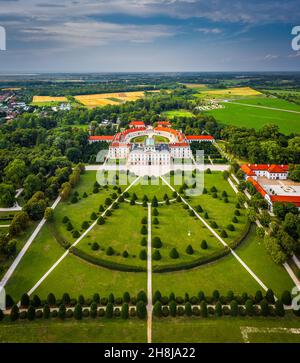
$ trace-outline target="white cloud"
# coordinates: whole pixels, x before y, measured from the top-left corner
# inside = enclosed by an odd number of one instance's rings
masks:
[[[219,28],[197,28],[196,31],[206,34],[219,34],[223,32],[223,30]]]

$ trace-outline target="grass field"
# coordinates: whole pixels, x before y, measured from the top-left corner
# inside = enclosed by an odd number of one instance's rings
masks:
[[[215,117],[217,121],[223,124],[258,129],[262,128],[265,124],[274,124],[279,126],[279,130],[284,133],[288,134],[293,132],[300,133],[300,114],[291,113],[283,111],[259,108],[257,107],[251,107],[244,105],[234,104],[228,103],[223,103],[225,107],[222,109],[218,109],[206,112],[206,113]],[[265,99],[261,99],[264,101],[256,101],[259,102],[265,102]],[[275,99],[273,102],[273,108],[275,105]],[[281,99],[278,104],[282,105]],[[289,107],[294,107],[291,103]],[[243,102],[247,104],[248,100]]]
[[[192,117],[194,116],[193,113],[188,110],[181,109],[179,110],[172,110],[163,112],[162,117],[172,120],[175,117]]]
[[[300,343],[300,320],[296,318],[290,313],[283,318],[261,317],[244,317],[233,318],[229,317],[215,318],[213,317],[204,319],[198,318],[167,318],[159,320],[155,319],[153,325],[153,341],[165,343],[208,343],[212,342],[229,343],[241,343],[245,342],[260,343],[264,342],[269,343],[282,343],[286,342],[295,343]],[[298,329],[293,333],[292,329]]]
[[[159,225],[152,225],[152,237],[160,237],[163,244],[163,246],[160,250],[162,259],[158,261],[153,261],[153,266],[169,264],[177,264],[183,262],[188,262],[203,256],[204,257],[208,256],[217,251],[223,250],[223,246],[221,244],[199,220],[198,218],[189,216],[188,211],[183,208],[183,204],[175,202],[168,206],[162,206],[158,208],[159,214],[157,217],[159,221]],[[170,258],[169,254],[172,248],[176,248],[180,257],[179,259],[174,259]],[[195,254],[190,255],[185,252],[188,245],[192,245]],[[208,245],[206,250],[201,249],[200,245],[202,240],[206,240]]]
[[[129,191],[130,196],[132,196],[134,192],[138,198],[137,200],[141,203],[145,194],[151,202],[151,200],[152,200],[155,195],[159,201],[163,201],[164,195],[167,194],[170,200],[171,198],[172,200],[172,191],[167,185],[163,183],[161,179],[155,178],[154,178],[149,181],[146,179],[140,179],[140,182],[131,187]]]
[[[114,343],[118,342],[127,343],[145,343],[147,339],[146,334],[146,322],[135,319],[125,321],[120,319],[116,320],[108,320],[104,318],[94,320],[90,319],[85,319],[81,321],[77,321],[73,319],[62,321],[58,319],[52,319],[48,321],[42,320],[37,320],[33,322],[23,321],[19,321],[15,323],[5,322],[0,322],[0,341],[3,343],[68,343]]]
[[[120,208],[113,211],[112,216],[106,218],[105,224],[101,225],[96,225],[80,242],[76,247],[90,255],[106,260],[129,265],[136,265],[146,267],[146,261],[139,258],[140,251],[146,248],[141,246],[140,242],[143,237],[140,232],[142,226],[141,221],[143,217],[147,217],[147,209],[137,205],[133,206],[129,205],[129,203],[119,203]],[[107,256],[106,251],[108,247],[112,247],[115,252],[113,256]],[[91,245],[95,242],[99,243],[100,249],[96,251],[91,250]],[[125,250],[129,253],[128,257],[126,258],[121,255]]]
[[[169,139],[166,138],[162,136],[158,135],[154,135],[153,138],[156,144],[157,143],[169,143]],[[132,139],[131,140],[132,143],[144,143],[148,136],[139,136]]]
[[[259,106],[274,108],[276,108],[284,110],[290,110],[300,112],[300,106],[294,103],[289,102],[285,100],[277,98],[265,97],[253,97],[255,98],[243,99],[234,101],[241,104],[249,104]]]

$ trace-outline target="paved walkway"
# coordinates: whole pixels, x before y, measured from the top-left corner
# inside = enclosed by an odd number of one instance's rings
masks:
[[[147,255],[147,294],[148,298],[147,309],[147,341],[148,343],[152,343],[152,309],[153,311],[152,302],[152,232],[151,227],[152,223],[151,212],[151,203],[148,203],[148,243],[147,250],[148,248]]]
[[[237,260],[247,271],[257,282],[266,292],[268,289],[267,287],[258,277],[249,267],[235,252],[235,251],[231,249],[227,243],[215,232],[213,228],[209,226],[207,222],[196,212],[194,208],[192,208],[188,202],[182,197],[181,196],[182,201],[194,212],[196,216],[209,230],[222,244],[230,250],[230,252]],[[161,177],[164,182],[174,191],[176,190],[162,177]]]
[[[94,227],[97,223],[96,219],[91,225],[64,253],[50,268],[37,282],[28,292],[28,295],[31,295],[41,284],[49,275],[64,259],[69,253],[70,248],[71,248],[77,245]],[[139,177],[138,177],[114,200],[111,204],[100,216],[104,216],[107,211],[111,209],[113,204],[117,201],[117,199],[131,188],[139,179]]]
[[[297,277],[294,273],[292,269],[286,261],[283,265],[286,270],[295,284],[299,290],[300,292],[300,283]]]
[[[278,111],[287,112],[291,113],[300,114],[300,111],[290,110],[277,108],[265,106],[249,104],[236,102],[231,101],[227,101],[227,103],[249,107],[252,107],[265,109]]]
[[[0,212],[10,212],[21,211],[22,209],[21,205],[20,207],[19,205],[17,201],[16,201],[13,207],[5,208],[0,208]],[[16,190],[15,199],[17,199],[23,191],[23,188],[21,188]]]
[[[16,258],[2,279],[0,283],[1,288],[2,287],[6,287],[5,286],[10,278],[14,272],[19,263],[32,243],[46,222],[46,218],[43,218],[38,225]],[[60,195],[52,205],[50,208],[55,209],[61,199]]]

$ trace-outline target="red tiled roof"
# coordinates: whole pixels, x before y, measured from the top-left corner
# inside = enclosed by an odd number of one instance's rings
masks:
[[[210,135],[187,135],[186,138],[188,140],[214,140],[214,137]]]
[[[171,126],[171,123],[168,121],[159,121],[156,123],[160,126]]]
[[[300,196],[278,196],[270,195],[271,200],[274,204],[274,202],[288,203],[292,203],[299,207],[300,207]]]
[[[89,139],[91,141],[112,141],[114,138],[114,136],[100,135],[102,136],[90,136]]]
[[[264,197],[266,194],[267,196],[267,193],[261,185],[251,177],[250,177],[246,180],[250,182],[251,182],[259,193]]]
[[[143,121],[135,120],[137,121],[132,121],[128,124],[130,125],[135,126],[144,126],[145,125]]]
[[[267,171],[270,173],[287,173],[289,168],[288,165],[264,164],[245,164],[241,166],[241,169],[249,176],[253,176],[255,175],[254,171]]]
[[[184,139],[184,137],[182,133],[178,131],[168,127],[156,126],[158,127],[154,128],[154,131],[159,131],[168,133],[172,134],[178,138],[178,141],[183,141]]]
[[[189,144],[185,142],[180,142],[176,143],[173,143],[169,144],[169,147],[185,147],[189,146]]]

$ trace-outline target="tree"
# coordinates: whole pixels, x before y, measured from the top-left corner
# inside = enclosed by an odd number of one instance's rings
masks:
[[[127,302],[126,302],[122,304],[121,313],[121,318],[124,319],[128,319],[129,317],[129,306]]]
[[[143,301],[138,301],[136,305],[136,309],[137,317],[140,319],[145,319],[147,315],[147,311],[146,306]]]
[[[137,296],[137,301],[143,301],[146,305],[147,303],[147,296],[145,292],[143,291],[139,291],[138,295]]]
[[[96,304],[100,304],[100,297],[99,293],[95,293],[93,296],[93,300]]]
[[[153,225],[158,225],[159,223],[158,217],[157,219],[156,216],[153,220]]]
[[[29,221],[29,217],[27,213],[23,211],[20,212],[14,215],[14,217],[9,227],[9,234],[12,236],[14,236],[18,234],[24,230],[28,225]]]
[[[19,309],[17,305],[13,305],[10,312],[10,320],[12,321],[16,321],[19,317]]]
[[[169,304],[169,308],[170,314],[172,317],[175,317],[177,312],[177,305],[175,301],[173,300],[171,300]]]
[[[154,316],[159,317],[163,316],[162,315],[162,305],[160,301],[158,300],[157,300],[154,305],[153,310],[153,312]]]
[[[48,298],[47,296],[47,301],[49,305],[50,306],[52,307],[56,305],[56,299],[54,294],[53,293],[49,293]]]
[[[5,303],[6,309],[7,309],[11,308],[14,304],[14,300],[12,298],[9,294],[6,294],[6,299]]]
[[[235,316],[234,317],[238,315],[238,304],[236,300],[232,300],[230,303],[230,310],[231,316]]]
[[[223,313],[222,310],[222,306],[221,302],[218,301],[215,306],[215,314],[217,317],[221,317]]]
[[[220,297],[220,294],[218,290],[214,290],[212,294],[213,299],[214,301],[218,301]]]
[[[179,258],[179,254],[176,248],[172,248],[170,252],[170,254],[169,254],[172,259],[176,259]]]
[[[207,317],[208,313],[207,309],[207,305],[205,301],[201,301],[200,306],[200,312],[202,317]]]
[[[24,161],[19,159],[15,159],[9,163],[4,170],[5,178],[6,181],[10,182],[16,186],[14,187],[21,187],[23,181],[26,174],[27,168]]]
[[[143,237],[141,241],[141,246],[146,246],[147,245],[147,241],[146,237]]]
[[[142,249],[140,252],[139,256],[141,260],[146,260],[147,258],[147,253],[145,249]]]
[[[74,318],[77,320],[81,320],[82,318],[82,306],[80,304],[76,304],[74,311]]]
[[[101,216],[100,216],[97,221],[98,226],[99,225],[103,225],[105,223],[105,219]]]
[[[66,308],[64,304],[61,304],[59,307],[58,313],[58,317],[63,320],[65,318],[66,314]]]
[[[97,303],[93,301],[90,307],[90,315],[92,318],[96,318],[97,314]],[[75,317],[75,312],[74,315]]]
[[[48,221],[52,221],[54,216],[54,212],[52,208],[48,207],[45,210],[44,214],[44,218]]]
[[[106,307],[105,313],[105,317],[108,318],[112,318],[113,316],[113,303],[109,302]]]
[[[106,250],[106,254],[107,256],[111,256],[114,255],[115,251],[114,250],[110,245]]]
[[[277,316],[283,317],[285,315],[285,311],[284,306],[281,300],[277,300],[275,303],[275,312]]]
[[[64,293],[62,297],[62,304],[66,305],[70,305],[71,298],[70,297],[68,293]]]
[[[50,309],[48,304],[45,304],[43,308],[43,315],[44,319],[49,319],[50,315]]]
[[[113,303],[115,302],[114,294],[112,293],[110,293],[108,297],[108,302]]]
[[[31,305],[28,308],[27,313],[27,317],[29,321],[31,321],[35,319],[36,314],[35,307]]]
[[[158,216],[159,214],[158,210],[156,209],[158,208],[154,208],[153,211],[153,216]]]
[[[66,150],[66,157],[71,161],[74,163],[78,163],[80,160],[81,156],[81,152],[79,148],[75,147],[71,147]]]
[[[151,202],[152,207],[157,208],[158,206],[158,201],[156,196],[154,195],[153,199],[152,200],[152,204]]]
[[[161,291],[156,290],[153,296],[153,303],[155,303],[157,301],[161,301],[162,296],[160,292]]]
[[[156,249],[153,254],[153,260],[157,260],[156,261],[161,259],[161,255],[158,249]]]
[[[268,316],[269,314],[269,307],[268,302],[264,299],[260,302],[261,314],[264,316]]]
[[[281,300],[282,301],[284,305],[291,305],[292,301],[292,297],[290,291],[286,290],[282,293]]]
[[[251,299],[247,299],[245,303],[245,307],[246,313],[248,316],[252,316],[254,314],[254,310],[253,301]]]
[[[24,182],[24,193],[26,198],[30,198],[34,193],[40,191],[42,188],[42,181],[38,175],[30,174],[26,177],[26,178]]]
[[[192,306],[190,302],[186,302],[185,305],[185,315],[188,316],[192,316]]]
[[[27,212],[29,216],[32,220],[39,220],[43,218],[47,205],[47,203],[45,199],[45,196],[43,192],[36,192],[28,201],[23,207],[23,211]]]
[[[201,244],[201,248],[203,249],[207,249],[208,248],[207,241],[206,240],[202,240]]]
[[[130,296],[129,292],[125,292],[123,295],[123,301],[127,303],[129,303],[131,299]]]
[[[1,183],[0,186],[0,206],[3,207],[12,207],[15,201],[15,190],[12,184]]]
[[[41,305],[41,300],[38,295],[35,294],[33,297],[32,301],[32,305],[36,308],[40,307]]]
[[[21,296],[21,300],[20,303],[23,308],[27,308],[29,306],[30,300],[29,295],[26,293],[25,293]]]
[[[99,250],[100,247],[98,243],[97,242],[93,242],[91,248],[94,252],[95,251]]]
[[[147,235],[147,227],[144,225],[143,225],[140,232],[142,235]]]
[[[160,248],[162,247],[162,243],[160,237],[157,236],[153,238],[153,247],[156,248]]]
[[[192,246],[190,245],[188,245],[186,249],[186,253],[190,255],[192,255],[194,252],[194,250]]]
[[[141,221],[141,224],[145,224],[144,225],[148,223],[147,217],[145,216],[144,216]]]
[[[275,302],[274,292],[270,289],[268,289],[266,293],[266,299],[268,303],[272,304],[276,303]]]

